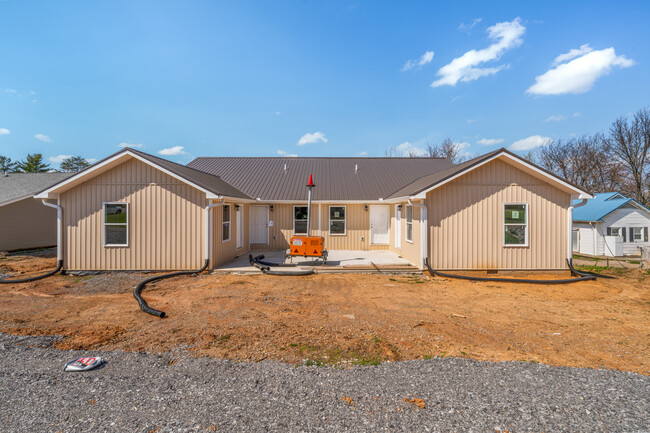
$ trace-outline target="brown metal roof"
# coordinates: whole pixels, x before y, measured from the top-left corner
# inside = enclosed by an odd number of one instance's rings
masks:
[[[172,173],[181,177],[189,182],[210,192],[217,195],[246,199],[252,199],[250,197],[238,189],[223,180],[218,176],[204,172],[140,151],[130,148],[124,148],[113,154],[108,156],[73,175],[70,177],[77,178],[81,178],[91,172],[94,168],[108,160],[118,155],[129,152],[137,155],[153,164],[165,169]],[[40,190],[38,194],[56,187],[66,179],[61,180],[46,188]]]
[[[388,197],[391,193],[411,183],[424,176],[439,172],[453,166],[448,160],[439,158],[335,158],[315,157],[311,158],[261,157],[200,157],[189,163],[188,167],[216,175],[251,197],[263,200],[306,200],[307,195],[305,186],[311,172],[316,186],[313,191],[313,200],[330,201],[375,200]]]
[[[252,198],[221,178],[219,176],[202,171],[161,158],[133,149],[128,150],[150,161],[151,162],[164,168],[175,174],[184,178],[191,182],[216,194],[225,196],[239,198],[250,199]]]
[[[450,178],[457,174],[462,172],[489,159],[498,154],[505,153],[518,159],[523,161],[523,158],[504,148],[501,148],[485,154],[433,174],[422,176],[413,182],[402,187],[388,196],[389,199],[416,195],[417,194]],[[529,161],[524,161],[551,177],[561,181],[580,191],[591,194],[583,188],[567,181],[559,177],[547,170]]]

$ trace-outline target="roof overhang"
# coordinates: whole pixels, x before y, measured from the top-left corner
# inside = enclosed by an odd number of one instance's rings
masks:
[[[0,202],[0,207],[12,204],[29,198],[33,198],[33,195],[31,194],[27,194],[29,195],[26,195],[14,198],[1,203]]]
[[[34,198],[48,199],[49,198],[57,198],[60,194],[85,182],[90,179],[111,169],[132,158],[134,158],[141,162],[150,166],[192,187],[205,193],[207,199],[221,199],[225,197],[214,193],[170,171],[159,165],[154,163],[127,149],[93,165],[71,177],[35,195]]]
[[[506,151],[502,151],[445,179],[414,195],[404,198],[417,199],[425,199],[428,192],[438,188],[496,159],[505,159],[506,162],[527,173],[544,181],[570,194],[572,199],[590,199],[595,197],[590,193],[566,182],[562,179],[545,171],[523,159]]]

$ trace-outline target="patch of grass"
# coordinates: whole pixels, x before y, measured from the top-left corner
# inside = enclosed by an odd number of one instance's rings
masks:
[[[373,342],[377,344],[380,344],[382,340],[376,336],[373,336],[372,339]]]
[[[432,355],[428,354],[425,354],[423,357],[423,359],[428,360],[432,359],[433,358]]]
[[[319,366],[317,367],[323,366],[326,364],[320,360],[313,360],[309,359],[304,362],[305,367],[306,366]]]
[[[447,351],[444,351],[441,355],[440,357],[441,359],[445,357],[447,353]]]
[[[356,365],[372,366],[376,366],[381,364],[381,360],[379,357],[373,356],[363,356],[365,357],[357,358],[357,360],[353,363]]]
[[[296,343],[290,343],[290,347],[296,347],[299,345]]]

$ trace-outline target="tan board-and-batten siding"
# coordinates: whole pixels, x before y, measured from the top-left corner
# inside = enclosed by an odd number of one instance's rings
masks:
[[[352,203],[320,203],[320,236],[324,237],[325,249],[330,250],[384,250],[389,249],[389,245],[370,245],[370,221],[369,211],[365,210],[364,204]],[[296,202],[295,204],[277,203],[272,204],[273,210],[269,210],[269,221],[273,221],[273,226],[269,226],[269,244],[252,244],[251,249],[288,249],[290,238],[294,235],[293,228],[293,206],[304,206],[308,204]],[[346,235],[339,235],[329,233],[329,206],[346,206]],[[319,204],[312,203],[311,222],[311,236],[319,236]],[[264,206],[271,206],[271,204],[260,203]],[[392,213],[393,206],[387,205]]]
[[[566,269],[567,241],[567,209],[570,205],[570,195],[529,174],[515,168],[511,165],[499,160],[495,160],[455,180],[428,193],[425,202],[429,210],[429,259],[434,269],[456,269],[460,270],[501,269],[505,270]],[[525,247],[503,247],[503,203],[529,203],[529,245]]]
[[[61,194],[60,203],[63,209],[65,254],[64,261],[65,269],[102,270],[157,270],[196,269],[202,267],[204,262],[204,208],[206,204],[205,194],[154,168],[135,159],[131,159]],[[129,202],[129,245],[125,247],[103,247],[102,207],[104,202]]]
[[[40,199],[27,198],[4,206],[0,206],[0,251],[5,251],[54,246],[57,241],[56,231],[57,213],[55,209],[43,205]]]

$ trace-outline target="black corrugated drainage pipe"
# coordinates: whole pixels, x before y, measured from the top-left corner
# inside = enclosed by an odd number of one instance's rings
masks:
[[[149,307],[146,301],[142,298],[141,293],[144,288],[145,288],[146,284],[163,279],[169,278],[182,275],[198,274],[206,270],[208,266],[209,260],[206,259],[203,267],[199,270],[187,271],[182,271],[161,275],[156,276],[140,282],[136,287],[133,294],[135,298],[138,302],[141,310],[146,313],[162,318],[166,317],[165,312]]]
[[[12,280],[6,279],[0,280],[0,284],[21,283],[39,280],[53,275],[59,272],[62,268],[63,264],[63,260],[58,260],[56,269],[47,273],[40,275],[32,277],[20,279]]]
[[[312,269],[308,270],[294,271],[274,271],[270,269],[270,266],[283,266],[280,264],[276,264],[268,262],[262,261],[264,257],[262,254],[254,258],[252,255],[249,255],[249,260],[251,265],[256,267],[261,270],[265,274],[271,275],[286,276],[300,276],[311,275],[317,273]]]
[[[521,279],[513,278],[491,277],[476,277],[445,273],[433,270],[430,266],[426,258],[425,263],[426,268],[433,274],[441,277],[461,279],[473,281],[482,281],[505,282],[521,283],[540,284],[563,284],[596,279],[595,275],[590,275],[577,271],[572,264],[572,260],[567,259],[567,263],[572,275],[577,276],[577,278],[550,280]]]

